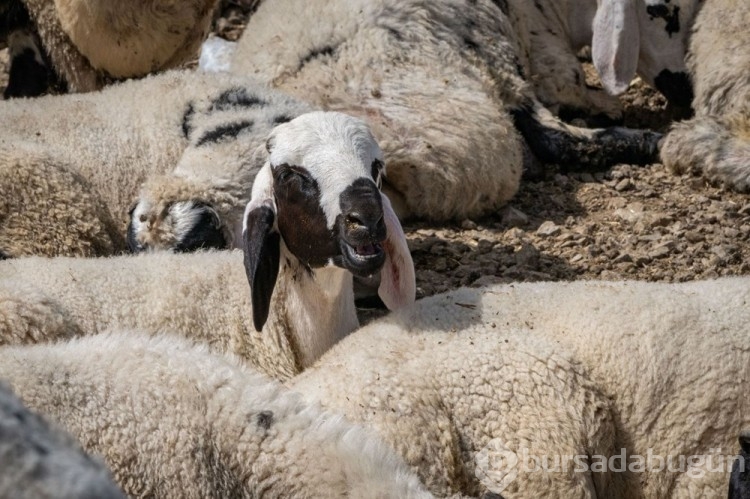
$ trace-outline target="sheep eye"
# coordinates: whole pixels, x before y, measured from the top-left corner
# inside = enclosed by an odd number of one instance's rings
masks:
[[[291,181],[293,179],[298,179],[305,183],[310,183],[311,181],[310,177],[304,169],[299,168],[287,165],[279,165],[274,172],[274,177],[277,182],[284,183]]]

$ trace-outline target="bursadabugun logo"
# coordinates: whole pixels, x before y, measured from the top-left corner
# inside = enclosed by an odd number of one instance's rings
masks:
[[[517,454],[506,447],[502,440],[496,438],[492,440],[475,455],[475,475],[484,486],[492,492],[500,493],[515,480],[518,474],[518,464],[519,460]]]
[[[515,452],[509,449],[502,440],[496,438],[491,441],[475,455],[475,475],[484,486],[492,492],[499,493],[506,489],[520,474],[533,473],[594,473],[611,472],[618,473],[627,472],[635,474],[644,473],[682,473],[691,478],[700,478],[710,473],[728,474],[737,459],[739,471],[744,471],[746,466],[744,458],[733,454],[724,454],[720,448],[711,448],[707,454],[695,455],[660,455],[648,448],[645,455],[635,454],[628,454],[626,448],[621,448],[618,453],[610,455],[535,455],[526,448],[520,448]]]

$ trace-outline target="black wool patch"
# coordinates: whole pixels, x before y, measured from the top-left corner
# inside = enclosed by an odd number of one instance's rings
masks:
[[[219,126],[203,134],[195,144],[197,148],[207,144],[211,144],[235,138],[244,131],[253,127],[254,123],[252,120],[244,120]]]
[[[210,111],[225,111],[240,108],[244,108],[267,105],[266,101],[248,92],[246,88],[236,87],[228,90],[219,95],[212,103]]]
[[[281,114],[283,115],[278,115],[273,118],[272,122],[275,126],[276,125],[289,122],[294,118],[286,114]]]
[[[192,129],[190,122],[195,112],[194,106],[192,102],[189,102],[183,116],[181,126],[182,131],[185,138],[189,138],[190,133]]]
[[[329,56],[333,55],[335,51],[334,47],[330,46],[325,46],[318,49],[314,49],[307,54],[301,61],[299,65],[298,70],[304,67],[308,63],[317,58],[323,56]]]

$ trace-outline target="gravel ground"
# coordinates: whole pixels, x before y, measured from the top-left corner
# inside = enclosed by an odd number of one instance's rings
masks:
[[[515,199],[499,212],[485,218],[444,225],[419,222],[406,224],[405,228],[417,271],[418,298],[466,285],[477,286],[498,282],[584,279],[678,281],[749,273],[750,199],[746,196],[708,185],[699,177],[672,175],[661,163],[644,167],[621,165],[603,174],[562,173],[552,165],[546,166],[542,180],[525,181]],[[626,125],[664,131],[673,117],[659,94],[637,80],[623,97]],[[215,33],[232,40],[239,38],[248,14],[254,10],[258,0],[225,0],[215,22]],[[6,54],[0,52],[0,70],[5,78]],[[594,85],[596,77],[589,67],[587,76]]]

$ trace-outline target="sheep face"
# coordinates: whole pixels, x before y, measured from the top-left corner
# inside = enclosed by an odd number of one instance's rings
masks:
[[[273,194],[278,212],[277,226],[286,247],[304,265],[311,268],[334,265],[344,268],[356,275],[368,276],[382,269],[385,257],[382,243],[387,237],[380,191],[377,186],[383,167],[382,154],[366,125],[347,116],[330,113],[314,113],[306,119],[296,120],[275,130],[267,143],[273,182]],[[312,126],[308,121],[313,119],[322,120]]]
[[[193,201],[184,201],[176,202],[163,209],[154,209],[150,202],[140,201],[129,211],[130,219],[127,230],[127,242],[131,252],[141,252],[151,247],[151,239],[155,239],[160,243],[169,242],[172,249],[177,252],[190,252],[202,249],[227,249],[227,238],[218,215],[215,210],[205,203]],[[152,246],[158,247],[158,243]]]
[[[682,107],[689,107],[692,100],[692,90],[685,63],[690,27],[697,10],[699,0],[600,0],[594,22],[592,49],[593,60],[606,90],[612,94],[619,94],[626,89],[636,72],[648,83],[661,91],[672,104]]]
[[[267,142],[268,161],[258,174],[253,185],[252,197],[245,211],[243,230],[246,269],[252,292],[253,314],[256,329],[260,331],[268,316],[271,295],[278,273],[281,254],[287,262],[295,259],[310,272],[319,267],[336,266],[363,277],[380,272],[381,283],[378,293],[391,310],[414,302],[415,286],[413,265],[402,229],[387,198],[380,192],[378,186],[384,171],[382,153],[366,124],[360,120],[340,113],[316,112],[305,114],[274,129]]]

